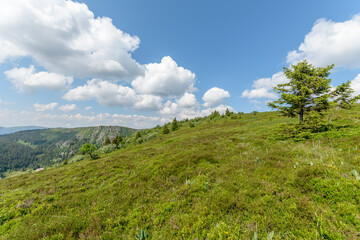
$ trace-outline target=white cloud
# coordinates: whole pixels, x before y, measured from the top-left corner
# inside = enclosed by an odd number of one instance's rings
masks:
[[[360,74],[358,74],[351,82],[351,86],[354,90],[355,91],[354,95],[356,95],[360,94]]]
[[[177,100],[177,104],[182,108],[198,108],[199,106],[199,104],[194,94],[189,93],[185,93],[181,98]]]
[[[73,77],[66,77],[62,75],[53,73],[43,72],[34,72],[36,71],[34,66],[30,66],[29,68],[16,68],[6,71],[5,74],[7,77],[15,87],[17,89],[21,92],[28,92],[32,93],[41,89],[46,89],[56,91],[67,89],[69,85],[73,82]]]
[[[85,110],[88,111],[92,109],[92,106],[89,106],[85,107]]]
[[[7,58],[10,58],[20,56],[25,56],[26,54],[25,52],[18,47],[13,43],[5,40],[2,40],[0,37],[0,63],[4,62]]]
[[[153,63],[145,65],[146,68],[144,76],[139,76],[131,83],[136,92],[143,94],[155,95],[163,97],[175,97],[182,96],[186,92],[192,92],[196,89],[194,88],[195,78],[195,74],[188,70],[178,66],[177,64],[171,57],[167,56],[162,58],[161,63]]]
[[[167,117],[168,118],[172,118],[177,117],[177,119],[193,118],[201,115],[200,110],[200,105],[196,98],[194,94],[189,93],[185,93],[182,97],[173,102],[169,100],[165,103],[163,108],[160,112],[160,114]]]
[[[243,91],[242,95],[240,96],[245,97],[250,99],[257,98],[265,98],[276,99],[277,97],[278,96],[274,93],[269,91],[271,91],[270,89],[262,88],[256,88],[258,89],[247,90]]]
[[[203,105],[206,107],[213,107],[222,104],[226,98],[230,97],[230,95],[228,91],[226,91],[223,89],[215,87],[209,89],[203,96],[202,98],[205,103]]]
[[[277,86],[278,84],[282,84],[287,82],[289,81],[286,77],[283,72],[279,72],[274,74],[271,78],[261,78],[257,80],[254,81],[252,87],[254,88],[250,90],[244,90],[241,96],[247,98],[252,99],[259,98],[276,99],[277,95],[272,91],[273,87]]]
[[[0,121],[3,126],[17,126],[32,125],[55,128],[56,127],[80,127],[104,125],[112,125],[123,126],[141,129],[146,128],[150,128],[168,121],[170,120],[159,117],[149,117],[141,115],[126,115],[103,113],[94,115],[72,114],[51,114],[43,112],[23,111],[19,112],[14,110],[6,109],[0,109]]]
[[[137,109],[157,109],[161,108],[162,102],[162,98],[157,96],[145,95],[137,95],[135,91],[131,88],[124,86],[115,84],[111,82],[98,79],[95,79],[88,81],[86,85],[75,88],[68,91],[63,97],[65,99],[71,101],[82,101],[89,100],[95,98],[101,104],[107,106],[130,107]]]
[[[47,69],[52,72],[83,78],[88,77],[95,77],[125,79],[130,79],[143,74],[143,68],[131,57],[131,53],[138,48],[140,41],[138,37],[129,35],[114,26],[111,19],[106,17],[95,17],[85,4],[71,1],[59,0],[2,0],[0,4],[0,62],[9,57],[20,56],[30,56]]]
[[[191,119],[197,117],[202,117],[207,116],[216,110],[220,112],[220,114],[224,114],[227,108],[231,111],[236,112],[231,106],[221,104],[215,107],[209,107],[205,109],[201,110],[200,105],[193,94],[186,94],[175,102],[168,101],[164,104],[164,108],[160,112],[164,117],[166,119],[169,121],[175,117],[179,120],[182,120],[187,118]]]
[[[73,111],[77,109],[77,106],[74,104],[65,104],[67,105],[63,105],[59,107],[59,110],[67,112],[68,111]]]
[[[162,98],[158,96],[148,95],[137,95],[134,100],[133,104],[133,108],[141,110],[142,109],[158,110],[159,109],[162,107]]]
[[[41,104],[36,103],[34,104],[33,105],[33,106],[37,112],[41,112],[49,110],[51,110],[55,109],[58,105],[58,103]]]
[[[301,43],[298,49],[288,53],[287,58],[287,63],[295,63],[303,59],[307,59],[316,66],[323,66],[331,64],[335,64],[336,67],[359,68],[360,66],[360,14],[353,16],[350,20],[342,22],[336,22],[322,18],[316,21],[312,29],[305,37],[304,42]]]

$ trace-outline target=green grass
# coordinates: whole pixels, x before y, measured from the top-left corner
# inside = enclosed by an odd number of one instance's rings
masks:
[[[97,160],[85,160],[35,173],[12,177],[0,181],[0,239],[133,239],[143,228],[148,234],[150,239],[252,239],[256,231],[258,239],[264,239],[274,230],[275,239],[358,239],[360,235],[360,183],[352,173],[354,169],[360,173],[359,128],[358,106],[352,111],[339,111],[332,122],[334,126],[330,131],[315,134],[312,139],[297,142],[292,139],[278,140],[278,124],[298,121],[281,117],[276,113],[244,114],[241,119],[219,118],[211,121],[207,118],[193,121],[195,127],[189,127],[190,122],[182,122],[179,130],[166,135],[155,135],[146,143],[130,145],[125,148],[108,154]]]

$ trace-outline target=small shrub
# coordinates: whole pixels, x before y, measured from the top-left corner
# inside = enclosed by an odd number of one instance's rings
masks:
[[[138,131],[137,133],[136,131],[135,140],[135,141],[139,138],[141,137],[141,133]]]
[[[69,163],[73,163],[81,161],[85,159],[84,155],[76,155],[70,159],[69,162]]]
[[[211,120],[216,119],[221,117],[220,113],[216,110],[214,111],[209,115],[209,119]]]
[[[141,144],[145,141],[141,138],[137,138],[139,139],[136,139],[135,143],[137,144]]]
[[[112,152],[116,150],[117,146],[114,144],[111,144],[107,145],[103,147],[100,149],[103,154],[107,154]]]
[[[92,158],[90,159],[94,159],[92,160],[100,158],[101,154],[101,151],[97,150],[98,151],[94,151],[90,157]]]
[[[121,135],[116,136],[112,141],[111,144],[115,144],[118,149],[119,145],[123,142],[123,139]]]
[[[162,134],[168,134],[170,131],[167,125],[168,124],[165,124],[162,129]]]

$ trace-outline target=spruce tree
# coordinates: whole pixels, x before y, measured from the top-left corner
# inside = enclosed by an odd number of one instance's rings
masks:
[[[175,131],[178,130],[179,126],[178,122],[176,118],[174,118],[171,125],[171,131]]]
[[[293,65],[289,68],[284,67],[284,73],[289,80],[289,82],[284,84],[280,84],[274,87],[274,91],[280,95],[279,99],[268,104],[268,106],[279,110],[286,116],[294,117],[299,116],[300,125],[304,120],[304,116],[309,113],[314,111],[319,113],[330,108],[330,103],[329,99],[330,95],[330,85],[331,79],[328,78],[330,71],[335,65],[330,65],[326,67],[315,67],[304,60],[295,65]]]
[[[162,128],[162,134],[168,134],[170,131],[166,123]]]
[[[105,146],[110,144],[111,142],[109,137],[106,137],[103,145]]]

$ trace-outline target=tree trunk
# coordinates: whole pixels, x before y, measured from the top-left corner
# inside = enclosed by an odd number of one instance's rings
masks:
[[[303,122],[303,111],[300,111],[300,115],[299,113],[300,117],[300,124],[304,123]]]
[[[303,122],[304,110],[304,105],[302,104],[300,104],[300,110],[299,115],[300,119],[298,120],[300,120],[300,124],[304,123]]]

